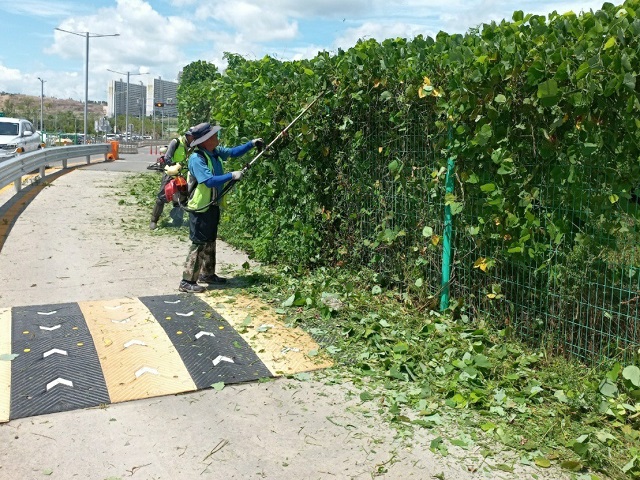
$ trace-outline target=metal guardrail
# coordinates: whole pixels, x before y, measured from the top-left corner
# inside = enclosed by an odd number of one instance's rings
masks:
[[[104,155],[104,159],[107,160],[107,155],[111,148],[110,144],[95,144],[91,145],[78,145],[62,147],[52,147],[46,148],[33,152],[17,155],[7,160],[0,162],[0,189],[13,182],[17,193],[22,188],[22,177],[36,170],[39,170],[40,177],[44,179],[46,166],[56,162],[62,162],[63,169],[67,169],[67,161],[73,158],[86,157],[86,163],[89,164],[91,155]]]

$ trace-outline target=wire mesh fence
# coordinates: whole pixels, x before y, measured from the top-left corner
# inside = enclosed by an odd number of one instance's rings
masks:
[[[638,320],[638,303],[640,299],[640,260],[638,256],[638,205],[631,199],[610,199],[603,195],[602,185],[619,183],[621,174],[599,166],[607,161],[597,159],[569,162],[563,167],[561,158],[550,169],[534,148],[518,155],[530,174],[529,192],[535,192],[535,198],[527,200],[527,212],[537,218],[540,237],[549,239],[534,256],[509,252],[510,229],[509,218],[494,215],[486,197],[466,187],[460,176],[456,175],[456,196],[464,202],[464,210],[454,217],[451,292],[452,302],[468,317],[489,317],[494,324],[512,329],[528,342],[589,363],[597,362],[604,358],[632,358],[640,345],[640,324]],[[351,262],[373,268],[381,285],[392,285],[419,296],[436,310],[442,290],[442,242],[444,207],[447,202],[444,186],[449,140],[445,131],[435,128],[436,120],[427,108],[407,110],[401,129],[385,113],[384,106],[373,104],[364,112],[352,112],[352,118],[359,128],[357,137],[349,139],[352,150],[338,160],[339,193],[336,208],[345,220],[338,234],[339,244]],[[493,235],[479,237],[473,234],[479,218],[491,219]],[[457,157],[457,174],[469,168],[477,159]],[[582,183],[568,188],[566,182],[577,169]],[[611,230],[608,216],[614,215],[623,227]],[[616,203],[614,210],[601,210],[602,202]],[[565,168],[569,175],[558,175],[552,169]],[[543,139],[530,138],[532,146]]]

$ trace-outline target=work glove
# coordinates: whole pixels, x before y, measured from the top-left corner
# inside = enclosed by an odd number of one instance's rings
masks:
[[[263,150],[265,146],[265,144],[262,138],[257,138],[252,140],[252,144],[259,152]]]
[[[177,176],[180,172],[181,168],[181,164],[175,164],[171,166],[166,166],[164,170],[167,175],[173,177]]]
[[[237,181],[241,180],[244,172],[241,170],[239,171],[235,171],[231,172],[232,176],[232,180]]]

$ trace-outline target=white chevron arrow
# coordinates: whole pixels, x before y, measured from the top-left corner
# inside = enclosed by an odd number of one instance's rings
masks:
[[[165,300],[164,303],[167,304],[177,304],[181,302],[181,300],[171,301],[169,301]]]
[[[215,336],[213,333],[204,331],[201,331],[194,336],[196,337],[194,338],[199,339],[204,336],[208,336],[215,337]]]
[[[57,311],[52,311],[48,312],[37,312],[38,315],[48,315],[46,316],[51,315],[57,313]]]
[[[222,361],[230,363],[234,363],[234,362],[231,358],[224,356],[219,355],[216,359],[213,360],[214,367],[215,366],[216,366],[222,362]]]
[[[130,321],[131,317],[129,317],[122,320],[112,320],[112,324],[113,323],[121,324],[126,323]]]
[[[140,340],[136,340],[134,339],[124,344],[124,347],[125,349],[130,347],[134,345],[146,346],[148,345],[144,342]]]
[[[73,387],[73,382],[59,377],[55,380],[47,384],[46,389],[48,391],[58,385],[65,385],[71,387]]]
[[[68,356],[68,355],[67,351],[55,348],[43,353],[43,358],[45,358],[49,356],[54,354],[58,354]]]
[[[158,375],[159,373],[157,370],[149,367],[144,367],[135,372],[136,379],[143,375],[147,373],[155,375]]]
[[[193,315],[195,313],[192,311],[188,313],[182,313],[176,312],[176,315],[184,317],[189,317]]]
[[[57,325],[53,327],[38,326],[42,330],[48,331],[52,331],[61,328],[61,325]]]

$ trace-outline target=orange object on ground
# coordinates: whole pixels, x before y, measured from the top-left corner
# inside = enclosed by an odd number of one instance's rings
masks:
[[[117,141],[111,141],[110,144],[111,145],[110,154],[113,155],[113,159],[119,159],[119,142]]]

